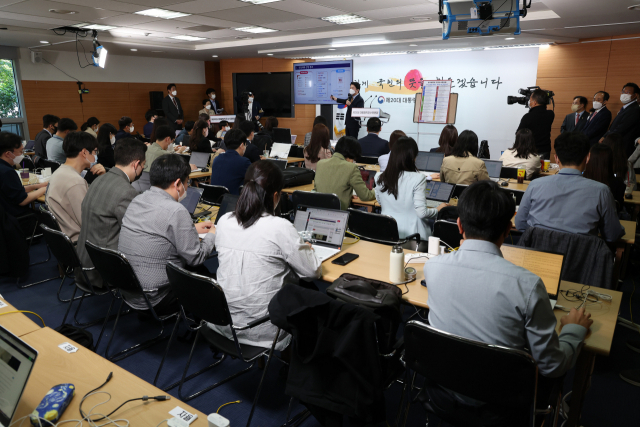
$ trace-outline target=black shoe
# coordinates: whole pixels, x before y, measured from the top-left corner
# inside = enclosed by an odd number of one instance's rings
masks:
[[[628,370],[620,372],[620,377],[625,381],[635,386],[639,386],[640,388],[640,369],[631,369],[633,370]]]
[[[634,351],[640,353],[640,340],[630,340],[626,343],[629,348]]]

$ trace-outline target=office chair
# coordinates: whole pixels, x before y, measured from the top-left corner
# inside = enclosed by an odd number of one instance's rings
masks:
[[[341,207],[339,198],[335,194],[299,191],[294,191],[292,195],[292,202],[295,210],[300,205],[317,208],[340,210]]]
[[[289,157],[304,158],[304,146],[293,145],[292,146],[289,153]]]
[[[139,179],[135,181],[131,184],[133,188],[134,188],[140,193],[142,193],[147,190],[151,188],[150,180],[150,176],[149,172],[143,171]]]
[[[465,191],[468,186],[469,185],[460,184],[456,184],[456,185],[452,194],[451,198],[458,198],[458,200],[464,191]]]
[[[503,166],[500,173],[500,178],[507,179],[514,178],[512,179],[517,179],[517,174],[518,168],[516,167],[505,167]]]
[[[51,168],[51,172],[53,173],[60,167],[60,163],[57,162],[52,160],[43,159],[41,158],[38,163],[38,167],[45,168]]]
[[[370,241],[387,245],[403,245],[403,248],[411,240],[415,239],[415,246],[409,246],[410,250],[420,245],[420,233],[413,234],[403,239],[400,239],[396,220],[390,216],[380,214],[365,212],[360,210],[349,208],[349,214],[348,229],[351,233],[364,240]]]
[[[207,184],[200,184],[201,188],[204,190],[202,194],[201,202],[213,206],[220,206],[222,199],[225,194],[229,194],[230,192],[226,187],[222,186]]]
[[[485,417],[498,415],[506,421],[499,425],[521,425],[525,422],[532,427],[537,425],[540,417],[554,412],[554,426],[557,424],[561,394],[559,386],[552,394],[556,402],[555,410],[550,404],[546,409],[537,409],[536,402],[538,383],[538,365],[528,352],[496,345],[492,345],[440,331],[424,323],[412,320],[407,323],[404,329],[406,373],[407,381],[409,370],[414,370],[414,381],[416,373],[426,378],[424,391],[445,389],[486,403],[486,407],[481,411],[470,411],[458,406],[455,411],[447,411],[429,400],[423,404],[428,413],[433,413],[444,421],[456,425],[485,425]],[[408,385],[406,380],[400,402],[402,403]],[[405,422],[411,400],[407,395],[408,400],[403,427]],[[437,351],[427,351],[427,349],[437,349]]]
[[[462,238],[462,236],[459,232],[458,224],[455,222],[444,220],[436,220],[434,224],[433,235],[434,237],[438,237],[440,240],[448,245],[452,248],[456,248],[460,246],[460,242]]]
[[[370,165],[374,165],[378,164],[378,157],[368,156],[362,156],[357,159],[357,163]]]

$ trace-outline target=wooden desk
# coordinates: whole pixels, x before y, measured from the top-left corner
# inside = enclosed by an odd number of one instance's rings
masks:
[[[287,162],[288,164],[304,162],[305,160],[304,158],[294,157],[289,157],[287,158]]]
[[[19,337],[35,331],[41,329],[41,326],[33,321],[23,313],[13,313],[2,315],[5,313],[18,310],[10,304],[4,299],[0,298],[1,301],[8,306],[0,308],[0,325],[8,330],[15,335]],[[36,318],[39,322],[41,320]]]
[[[207,171],[209,172],[200,172],[202,171],[194,172],[190,173],[189,177],[190,179],[203,178],[207,178],[211,177],[211,170]]]
[[[314,183],[309,184],[300,186],[284,188],[282,191],[283,194],[291,194],[295,191],[305,191],[309,192],[313,191],[314,187]]]
[[[556,169],[549,169],[549,171],[545,172],[540,172],[540,175],[543,176],[550,176],[554,175],[558,173],[560,169],[558,168],[554,168]]]
[[[633,245],[635,242],[635,237],[637,225],[635,221],[631,221],[621,220],[620,222],[622,226],[623,226],[625,230],[625,235],[619,240],[629,245]]]
[[[62,383],[73,383],[76,388],[76,394],[60,420],[79,419],[78,409],[80,401],[85,394],[103,383],[111,371],[114,378],[100,390],[108,392],[112,395],[110,402],[97,408],[97,412],[108,413],[126,400],[146,395],[151,396],[166,395],[166,393],[114,364],[79,345],[47,327],[20,337],[38,351],[36,362],[18,407],[14,420],[23,417],[31,413],[38,405],[47,391],[53,386]],[[206,415],[173,397],[167,401],[131,402],[114,414],[113,418],[128,419],[132,426],[155,426],[163,420],[172,417],[167,413],[178,405],[191,413],[197,413],[198,417],[191,425],[197,427],[207,427]],[[94,405],[105,399],[106,394],[89,397],[83,406],[83,410],[88,410]],[[67,353],[57,346],[65,342],[70,342],[80,349],[75,353]],[[28,420],[24,424],[30,424]]]

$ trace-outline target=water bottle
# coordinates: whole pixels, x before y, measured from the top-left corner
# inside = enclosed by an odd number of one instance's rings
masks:
[[[404,274],[404,254],[402,246],[396,245],[398,246],[393,246],[390,254],[390,258],[389,279],[391,283],[400,283],[405,281]]]

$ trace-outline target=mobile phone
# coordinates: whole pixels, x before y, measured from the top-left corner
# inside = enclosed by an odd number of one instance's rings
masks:
[[[346,253],[332,261],[333,264],[344,266],[351,262],[352,261],[358,258],[359,256],[358,254]]]

